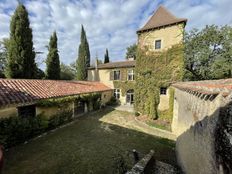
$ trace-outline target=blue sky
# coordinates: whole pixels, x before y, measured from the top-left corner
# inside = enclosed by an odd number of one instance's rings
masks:
[[[125,60],[126,47],[136,42],[137,40],[136,30],[143,26],[160,4],[164,5],[169,10],[178,17],[188,18],[187,30],[194,28],[201,28],[208,24],[225,25],[232,25],[232,19],[231,0],[25,0],[21,0],[29,11],[31,26],[33,30],[33,38],[35,50],[45,52],[35,58],[40,67],[44,68],[44,61],[47,55],[46,45],[48,45],[50,35],[55,30],[57,30],[59,51],[61,61],[67,64],[76,61],[80,37],[80,27],[82,23],[85,27],[90,47],[92,62],[98,54],[99,59],[103,59],[105,50],[108,47],[111,61]],[[0,0],[0,40],[9,36],[9,29],[10,19],[17,5],[17,0]]]

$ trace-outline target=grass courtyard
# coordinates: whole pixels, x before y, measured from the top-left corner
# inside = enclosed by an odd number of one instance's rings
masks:
[[[138,151],[140,156],[147,154],[152,148],[155,152],[155,158],[162,161],[175,165],[176,161],[174,147],[174,142],[165,139],[159,138],[131,129],[111,124],[101,121],[103,117],[112,118],[122,114],[126,117],[130,115],[130,113],[113,110],[109,108],[93,113],[91,113],[78,119],[75,123],[63,128],[57,130],[47,135],[29,142],[10,149],[9,151],[5,153],[5,164],[3,174],[61,174],[65,173],[90,174],[92,173],[97,174],[111,174],[117,164],[116,162],[119,156],[123,156],[126,166],[130,169],[133,165],[133,157],[132,150],[135,149]]]

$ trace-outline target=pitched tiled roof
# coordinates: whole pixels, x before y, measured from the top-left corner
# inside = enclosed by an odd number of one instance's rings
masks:
[[[22,105],[28,103],[35,102],[42,99],[61,97],[76,95],[86,93],[98,92],[103,91],[111,90],[112,89],[108,87],[103,84],[98,82],[78,81],[69,81],[47,80],[31,80],[11,79],[0,79],[0,107],[7,105],[11,105],[13,104],[18,105]]]
[[[187,21],[187,19],[185,18],[178,18],[169,12],[165,7],[162,6],[161,5],[153,15],[143,27],[137,31],[138,33],[147,30],[154,29],[160,27],[182,22],[186,23]]]
[[[135,63],[137,62],[130,60],[132,61],[128,61],[112,62],[103,64],[99,64],[98,67],[98,69],[105,69],[120,68],[131,67],[135,67]],[[91,67],[88,69],[95,69],[95,67]]]
[[[230,79],[212,80],[197,81],[183,82],[178,82],[171,85],[181,90],[188,91],[190,91],[205,94],[209,94],[209,95],[213,94],[217,94],[221,93],[223,96],[227,96],[228,94],[232,93],[232,81],[231,77]]]

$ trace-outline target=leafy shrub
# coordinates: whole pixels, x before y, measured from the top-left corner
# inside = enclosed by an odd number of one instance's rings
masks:
[[[48,129],[53,129],[63,124],[70,122],[72,119],[72,111],[70,110],[68,111],[62,111],[62,112],[57,114],[53,116],[48,119]]]
[[[53,129],[72,120],[72,112],[70,111],[64,111],[60,113],[53,116],[52,118],[48,119],[42,115],[39,115],[35,117],[31,117],[27,118],[23,117],[14,117],[4,118],[0,119],[0,144],[1,144],[5,147],[10,147],[26,141],[49,130]]]
[[[110,100],[105,104],[109,105],[114,106],[118,104],[118,101],[117,100],[113,95]]]

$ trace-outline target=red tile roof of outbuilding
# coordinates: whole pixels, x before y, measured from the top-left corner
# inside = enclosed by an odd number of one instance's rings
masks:
[[[26,79],[28,80],[20,79],[0,79],[0,107],[13,104],[17,105],[21,105],[37,101],[43,99],[55,98],[75,95],[89,93],[105,91],[111,90],[112,89],[99,82],[79,81],[75,81],[41,80],[36,80],[30,79],[32,80]]]

